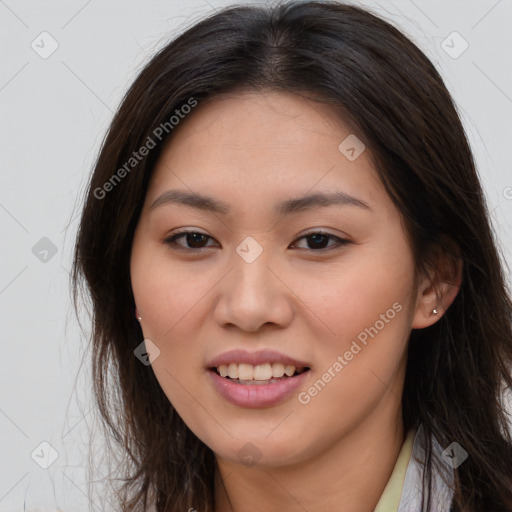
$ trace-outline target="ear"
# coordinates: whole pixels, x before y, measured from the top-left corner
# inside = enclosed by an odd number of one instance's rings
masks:
[[[412,329],[419,329],[427,327],[434,324],[443,316],[454,300],[459,292],[462,281],[463,261],[459,258],[450,257],[446,253],[438,256],[436,269],[421,278],[417,288],[416,307],[412,323]]]

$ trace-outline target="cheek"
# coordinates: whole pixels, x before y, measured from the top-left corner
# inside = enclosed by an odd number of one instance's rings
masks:
[[[150,249],[149,245],[143,249],[135,249],[132,254],[131,271],[132,287],[136,305],[141,316],[144,335],[148,337],[163,340],[171,338],[185,322],[191,325],[190,318],[194,313],[194,308],[201,303],[213,286],[216,280],[212,273],[201,271],[198,266],[200,263],[173,264],[171,268],[169,260],[161,250]],[[144,246],[144,241],[139,244]]]
[[[406,245],[396,244],[393,250],[360,251],[357,258],[345,261],[345,266],[323,279],[324,287],[314,287],[315,292],[309,291],[310,307],[329,329],[322,329],[323,336],[317,336],[319,364],[316,369],[315,381],[304,397],[304,402],[311,398],[320,413],[326,407],[335,409],[341,414],[357,415],[379,401],[389,386],[393,386],[397,371],[402,368],[411,327],[413,304],[412,297],[414,289],[414,266]]]
[[[138,254],[132,263],[132,286],[136,304],[142,318],[141,323],[144,339],[150,339],[158,348],[158,357],[152,361],[151,367],[164,393],[173,406],[188,418],[191,413],[191,396],[199,396],[195,376],[199,362],[197,351],[193,349],[194,339],[198,338],[194,333],[194,324],[193,320],[194,306],[199,301],[201,289],[188,281],[181,272],[169,272],[165,265],[156,263],[154,259],[145,258],[143,254]]]
[[[191,324],[187,322],[195,304],[199,300],[196,296],[202,292],[192,283],[188,282],[182,272],[170,272],[158,252],[151,248],[151,242],[140,240],[133,248],[131,264],[131,272],[132,288],[137,309],[142,319],[140,323],[145,340],[151,340],[158,349],[158,357],[152,361],[151,367],[164,392],[172,402],[179,398],[176,394],[187,372],[193,369],[193,364],[198,365],[197,357],[193,359],[193,353],[190,349],[190,333],[183,332],[183,326]]]
[[[182,411],[189,411],[191,407],[191,396],[199,396],[201,392],[197,379],[198,373],[204,373],[201,342],[206,338],[203,331],[206,318],[205,302],[223,273],[203,268],[200,262],[190,263],[170,262],[163,251],[151,247],[151,242],[141,239],[132,252],[131,269],[132,287],[136,305],[142,319],[141,323],[144,339],[150,339],[158,348],[159,354],[151,366],[163,391],[176,408]]]
[[[367,330],[375,331],[374,326],[379,331],[400,331],[409,323],[409,314],[412,304],[414,281],[414,268],[408,253],[400,253],[397,247],[397,253],[378,251],[360,251],[357,256],[346,261],[323,278],[321,287],[311,279],[303,294],[308,297],[308,305],[317,315],[328,329],[323,329],[329,336],[336,348],[355,338],[360,334],[363,341]]]

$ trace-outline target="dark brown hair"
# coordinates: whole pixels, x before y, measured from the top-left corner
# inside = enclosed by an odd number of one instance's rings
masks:
[[[423,425],[427,450],[423,484],[429,489],[433,464],[440,462],[429,441],[432,435],[443,447],[456,440],[470,455],[455,471],[453,511],[512,511],[512,444],[501,392],[512,385],[512,306],[473,157],[453,101],[434,65],[411,41],[389,23],[363,9],[333,2],[292,1],[269,7],[235,6],[221,10],[196,24],[161,49],[143,69],[123,99],[103,143],[89,185],[78,234],[73,272],[75,305],[84,284],[92,301],[93,325],[92,339],[94,393],[108,432],[126,454],[121,498],[123,511],[143,510],[150,490],[157,496],[157,511],[178,512],[194,507],[200,511],[213,511],[213,478],[215,463],[213,452],[190,431],[170,404],[149,366],[143,366],[133,353],[144,337],[134,315],[129,263],[132,240],[153,168],[166,142],[172,137],[171,116],[191,101],[202,102],[218,94],[235,90],[271,90],[293,93],[332,105],[369,148],[382,183],[404,218],[418,272],[435,269],[436,255],[463,261],[463,278],[460,292],[444,316],[431,327],[411,332],[403,400],[404,429]],[[125,165],[151,137],[157,146],[135,164]],[[425,492],[423,510],[429,510],[429,492]]]

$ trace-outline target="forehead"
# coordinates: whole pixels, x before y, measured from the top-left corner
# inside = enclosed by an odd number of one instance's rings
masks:
[[[196,107],[179,125],[164,149],[154,171],[148,195],[152,197],[168,188],[177,186],[190,191],[207,190],[215,195],[235,193],[249,198],[258,191],[273,194],[299,197],[311,191],[323,191],[342,186],[345,193],[372,198],[382,187],[371,162],[369,151],[365,150],[354,160],[350,160],[340,149],[340,144],[355,136],[331,106],[309,100],[291,93],[269,92],[261,93],[242,92],[222,95]]]
[[[178,144],[186,144],[192,137],[195,143],[212,142],[225,149],[239,149],[263,147],[268,150],[284,151],[288,147],[294,151],[300,150],[299,145],[306,141],[338,146],[340,134],[349,134],[350,130],[329,105],[312,101],[291,93],[269,92],[238,92],[217,96],[200,105],[185,118],[178,127],[168,146],[172,148]]]

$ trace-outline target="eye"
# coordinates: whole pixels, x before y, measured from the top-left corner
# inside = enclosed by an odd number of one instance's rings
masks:
[[[164,243],[178,249],[189,250],[196,250],[211,247],[213,246],[205,245],[208,239],[214,240],[213,238],[203,233],[194,231],[182,231],[171,236],[165,239]],[[307,240],[308,247],[304,248],[318,252],[327,251],[338,246],[343,246],[351,243],[350,241],[322,231],[315,231],[306,234],[296,240],[292,246],[298,241],[303,239]],[[177,240],[184,238],[187,245],[179,244]],[[331,241],[335,242],[329,246],[325,246]]]
[[[308,241],[309,249],[315,249],[314,253],[315,252],[319,252],[329,250],[338,246],[343,246],[351,243],[349,240],[343,239],[331,234],[325,232],[319,231],[315,231],[313,232],[307,233],[301,237],[296,240],[300,240],[304,239]],[[326,245],[330,240],[335,241],[334,245],[326,247]]]
[[[206,240],[212,238],[205,234],[200,232],[190,231],[182,231],[184,232],[177,233],[165,239],[164,242],[169,245],[175,247],[179,249],[191,250],[196,249],[207,248],[208,246],[203,245]],[[186,243],[190,245],[187,247],[175,241],[182,238],[185,238]]]

